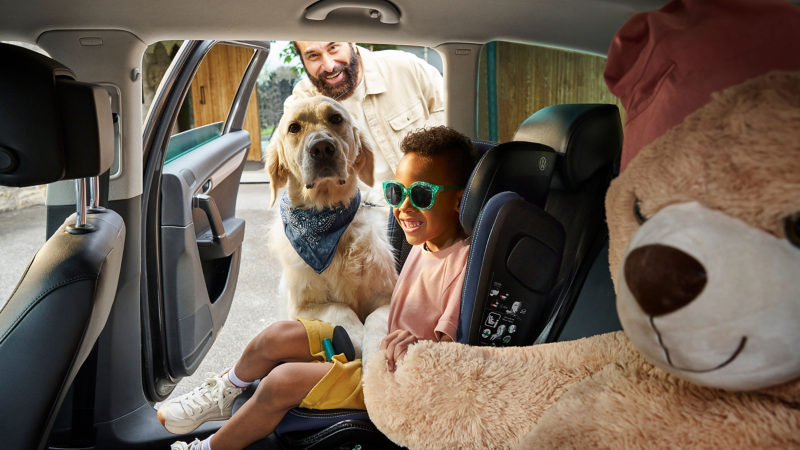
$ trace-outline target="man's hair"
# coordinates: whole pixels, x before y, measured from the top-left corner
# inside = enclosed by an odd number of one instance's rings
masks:
[[[297,41],[291,41],[291,43],[297,56],[301,58],[301,61],[303,61],[303,59],[299,46],[298,47]]]
[[[401,148],[404,153],[415,153],[425,157],[430,157],[442,155],[447,157],[453,180],[458,186],[466,186],[477,161],[477,152],[468,137],[447,126],[437,126],[417,130],[407,135],[401,143]]]

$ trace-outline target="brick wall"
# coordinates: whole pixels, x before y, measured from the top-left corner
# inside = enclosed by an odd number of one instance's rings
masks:
[[[46,193],[46,185],[21,188],[5,187],[0,186],[0,212],[25,208],[36,205],[40,205],[45,203]]]

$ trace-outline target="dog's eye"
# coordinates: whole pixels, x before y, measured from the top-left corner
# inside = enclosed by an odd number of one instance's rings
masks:
[[[333,124],[340,124],[343,120],[342,116],[338,114],[334,114],[334,115],[330,117],[329,121]]]
[[[784,228],[787,239],[790,243],[796,247],[800,248],[800,213],[797,213],[784,219]]]
[[[288,128],[288,132],[292,134],[295,134],[301,131],[301,127],[298,123],[294,122],[290,124]]]
[[[648,218],[641,212],[641,202],[642,201],[637,198],[636,197],[634,202],[633,209],[633,213],[636,220],[639,225],[641,225],[645,222],[646,222]]]

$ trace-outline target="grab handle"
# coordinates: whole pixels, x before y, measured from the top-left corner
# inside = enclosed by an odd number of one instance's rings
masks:
[[[370,16],[374,18],[379,18],[382,23],[391,24],[395,24],[399,22],[400,16],[399,10],[391,3],[385,0],[321,0],[309,6],[306,10],[305,18],[311,20],[325,20],[328,14],[332,11],[342,8],[360,8],[370,10]]]

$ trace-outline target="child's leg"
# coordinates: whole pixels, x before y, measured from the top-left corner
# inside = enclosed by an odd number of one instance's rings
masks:
[[[308,334],[302,323],[298,321],[281,321],[273,324],[264,330],[249,343],[234,367],[236,376],[244,382],[251,382],[264,377],[282,362],[307,362],[319,360],[311,355],[309,348]]]
[[[235,385],[232,379],[247,383],[264,377],[282,361],[311,361],[318,359],[311,355],[308,335],[302,323],[298,321],[283,321],[271,325],[250,342],[235,366],[235,378],[231,378],[230,373],[207,379],[203,384],[190,392],[165,402],[158,410],[159,421],[169,431],[176,434],[187,434],[209,420],[226,420],[230,418],[234,401],[244,387]]]
[[[302,401],[331,368],[332,363],[288,363],[275,368],[260,383],[254,396],[229,420],[211,438],[211,446],[213,450],[239,450],[271,434],[287,412],[291,409],[300,405]],[[308,354],[308,345],[306,340],[305,350]],[[303,326],[297,322],[301,329],[305,333]]]

